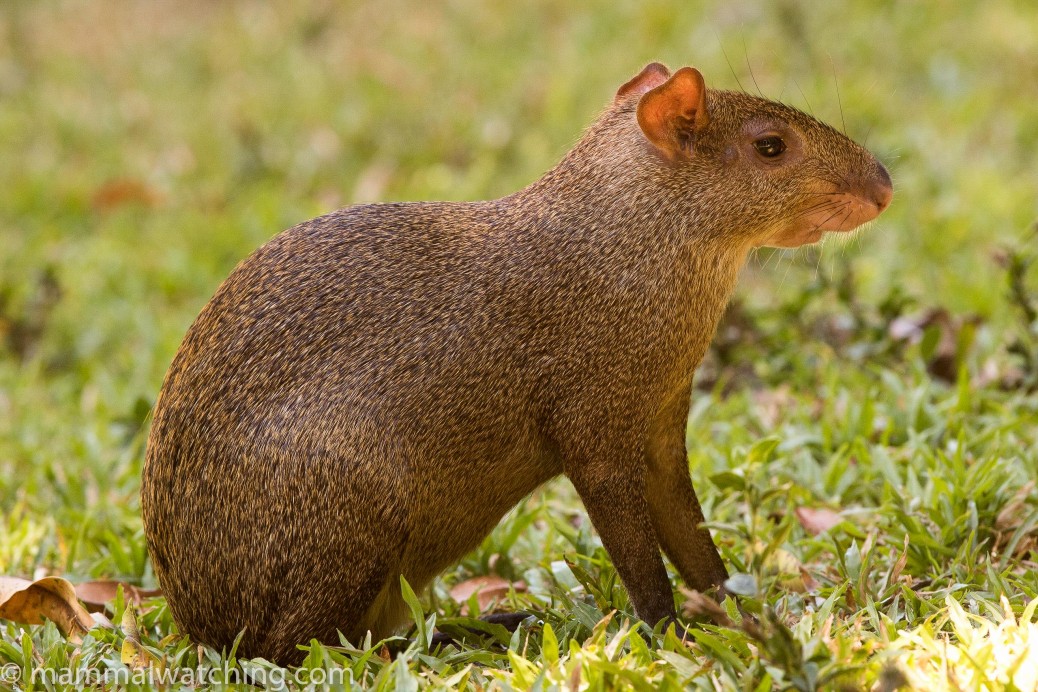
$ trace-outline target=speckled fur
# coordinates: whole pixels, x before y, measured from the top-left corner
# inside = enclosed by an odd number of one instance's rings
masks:
[[[710,125],[688,142],[693,155],[679,164],[666,161],[647,143],[634,119],[638,96],[617,98],[560,164],[526,189],[499,200],[470,203],[413,203],[354,206],[307,221],[275,237],[235,268],[190,329],[169,370],[154,412],[142,485],[144,524],[154,566],[178,626],[198,641],[227,649],[244,628],[239,655],[298,662],[296,645],[314,638],[335,644],[338,630],[355,643],[370,629],[376,638],[392,633],[404,621],[399,574],[417,589],[476,546],[508,510],[540,484],[563,472],[573,481],[642,618],[650,622],[674,615],[673,595],[660,554],[661,546],[690,586],[704,591],[727,576],[703,519],[688,473],[684,431],[694,370],[704,354],[749,249],[817,203],[818,191],[852,187],[878,171],[874,157],[839,133],[794,109],[741,93],[708,91]],[[746,165],[731,145],[748,120],[778,118],[802,135],[809,156],[795,169],[762,177]]]

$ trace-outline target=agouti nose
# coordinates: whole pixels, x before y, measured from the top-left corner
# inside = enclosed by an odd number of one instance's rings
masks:
[[[872,201],[877,207],[879,213],[887,208],[891,201],[893,193],[892,181],[886,168],[882,164],[878,164],[878,170],[876,174],[870,182],[868,191]]]

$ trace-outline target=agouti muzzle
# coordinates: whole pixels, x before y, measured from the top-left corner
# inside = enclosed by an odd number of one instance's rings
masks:
[[[757,246],[796,247],[870,221],[888,206],[893,190],[887,171],[869,152],[834,129],[790,107],[743,93],[707,89],[698,70],[651,64],[620,88],[610,106],[557,166],[527,188],[499,200],[468,203],[399,203],[352,206],[303,223],[268,241],[233,271],[193,323],[170,367],[154,412],[142,482],[143,523],[155,569],[178,627],[201,643],[228,648],[243,629],[239,655],[288,662],[300,660],[299,643],[387,636],[405,620],[399,576],[418,589],[480,543],[505,513],[538,486],[562,472],[573,482],[643,621],[653,624],[676,613],[661,547],[690,587],[704,591],[728,576],[708,531],[689,475],[685,430],[694,372],[708,346],[748,251]]]

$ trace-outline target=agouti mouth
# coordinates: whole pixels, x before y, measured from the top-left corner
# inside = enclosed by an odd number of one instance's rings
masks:
[[[774,247],[793,248],[819,241],[826,232],[848,232],[876,218],[889,205],[893,190],[888,187],[875,190],[875,199],[870,200],[853,193],[834,193],[824,196],[822,200],[813,202],[810,209],[788,227],[779,231],[767,239],[763,245]]]
[[[885,200],[870,201],[858,195],[847,193],[836,193],[828,197],[825,204],[818,209],[806,215],[805,220],[813,227],[820,231],[844,232],[852,230],[863,224],[876,218],[889,204],[889,198]]]

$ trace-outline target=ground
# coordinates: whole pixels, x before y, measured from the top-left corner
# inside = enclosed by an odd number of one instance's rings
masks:
[[[810,111],[866,143],[890,169],[897,191],[892,207],[868,229],[817,248],[754,255],[699,381],[688,428],[690,466],[708,517],[742,596],[718,610],[674,587],[677,604],[697,622],[690,645],[637,628],[629,603],[569,484],[554,482],[517,508],[481,546],[415,600],[422,624],[394,659],[376,642],[312,648],[303,669],[286,671],[261,662],[237,663],[269,683],[337,675],[384,689],[427,686],[758,689],[789,688],[1033,689],[1038,678],[1038,629],[1035,624],[1038,438],[1038,270],[1033,270],[1038,212],[1038,13],[1026,2],[899,3],[597,2],[580,8],[556,2],[331,3],[15,0],[0,7],[0,539],[0,575],[60,575],[78,583],[102,577],[155,586],[142,535],[138,491],[148,413],[179,339],[233,264],[279,230],[317,214],[360,201],[490,198],[514,191],[554,164],[620,85],[650,60],[700,67],[710,86],[751,90]],[[0,622],[1,688],[49,671],[126,672],[124,600],[109,608],[115,630],[96,629],[76,648],[54,627]],[[499,607],[535,613],[513,637],[492,629],[485,640],[434,653],[427,644],[430,626],[463,623],[451,589],[483,575],[512,584]],[[234,670],[234,653],[200,650],[178,635],[161,598],[131,606],[151,670]]]

